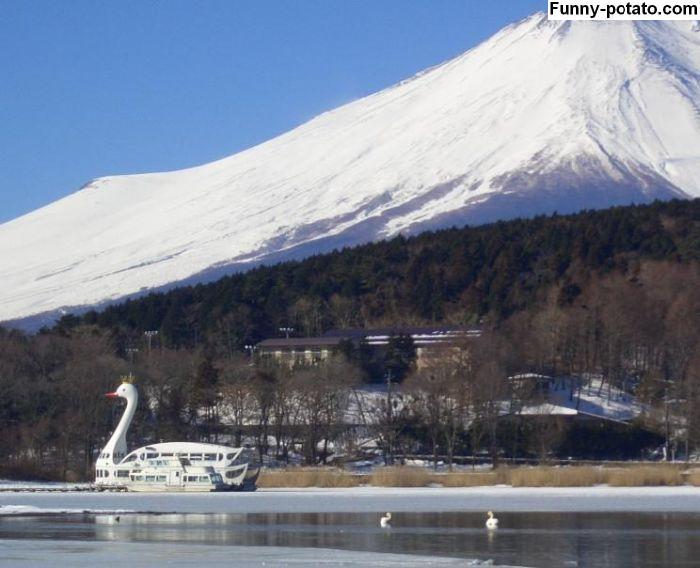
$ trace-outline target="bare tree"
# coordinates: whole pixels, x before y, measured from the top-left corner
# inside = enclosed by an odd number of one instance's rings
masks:
[[[329,445],[338,440],[345,427],[345,416],[351,391],[359,379],[359,370],[341,357],[334,357],[322,363],[300,370],[297,374],[295,384],[300,394],[299,399],[301,407],[300,415],[304,433],[304,449],[307,463],[317,463],[319,459],[325,461],[329,454]],[[319,444],[323,445],[319,457]]]
[[[471,350],[469,345],[456,345],[448,347],[437,352],[425,362],[421,369],[407,381],[406,387],[410,394],[411,407],[419,422],[423,424],[431,443],[434,467],[437,467],[439,446],[443,446],[447,455],[448,468],[452,468],[455,448],[460,434],[471,424],[473,416],[473,389],[474,385],[472,369]]]
[[[234,441],[235,446],[241,446],[245,430],[251,423],[255,415],[255,407],[256,403],[254,382],[255,378],[255,369],[250,366],[247,358],[240,357],[226,360],[220,363],[221,394],[223,410],[233,429]]]

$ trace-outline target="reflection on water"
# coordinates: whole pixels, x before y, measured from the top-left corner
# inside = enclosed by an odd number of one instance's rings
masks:
[[[120,542],[166,542],[250,546],[300,547],[415,554],[435,556],[492,559],[497,564],[536,566],[694,566],[700,556],[700,515],[683,513],[664,514],[620,513],[499,513],[501,527],[496,533],[484,530],[484,515],[472,513],[398,513],[394,515],[392,530],[383,530],[378,527],[379,514],[351,513],[285,514],[208,514],[120,515],[118,519],[113,515],[0,518],[0,539],[94,540]]]

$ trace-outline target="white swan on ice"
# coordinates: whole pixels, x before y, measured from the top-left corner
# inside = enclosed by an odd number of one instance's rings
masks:
[[[390,521],[392,517],[390,512],[387,512],[386,515],[381,517],[380,522],[380,526],[383,528],[391,528],[391,526]]]

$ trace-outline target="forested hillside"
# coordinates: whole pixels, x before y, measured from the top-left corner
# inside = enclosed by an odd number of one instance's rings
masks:
[[[244,345],[278,334],[278,327],[294,327],[299,335],[314,335],[331,328],[447,322],[453,324],[473,323],[484,319],[495,324],[517,311],[531,308],[555,295],[558,305],[569,305],[597,278],[613,272],[633,279],[647,262],[668,262],[674,265],[687,265],[700,259],[700,200],[678,201],[583,212],[575,215],[543,217],[426,233],[408,239],[400,237],[386,241],[253,270],[224,278],[211,284],[180,288],[166,293],[153,294],[77,318],[69,315],[57,324],[61,330],[83,322],[138,335],[145,330],[159,330],[163,345],[174,348],[209,345],[221,353],[240,351]]]
[[[396,363],[388,351],[372,373],[353,350],[342,350],[324,365],[289,367],[250,360],[243,347],[291,325],[298,334],[316,334],[333,327],[368,327],[440,322],[455,324],[482,323],[485,333],[465,361],[437,360],[433,368],[420,369],[408,358],[401,362],[405,403],[401,412],[387,413],[381,396],[366,413],[365,431],[380,443],[386,456],[395,452],[467,455],[488,451],[493,458],[538,456],[637,457],[664,438],[668,450],[688,455],[700,447],[700,313],[700,200],[670,202],[448,230],[373,244],[230,276],[214,283],[154,294],[79,317],[66,316],[54,327],[33,336],[0,328],[0,462],[0,475],[90,478],[92,461],[114,424],[116,407],[100,395],[114,388],[118,375],[134,370],[145,398],[130,434],[132,445],[161,440],[221,440],[239,444],[245,435],[259,450],[284,460],[293,452],[301,453],[308,464],[328,460],[335,442],[352,451],[359,443],[343,425],[353,389],[383,376],[383,371]],[[562,420],[544,424],[519,418],[516,409],[541,402],[537,389],[525,389],[509,378],[518,372],[570,377],[578,389],[595,387],[601,396],[632,396],[646,408],[633,427],[582,430]],[[510,421],[503,426],[502,405],[512,409]]]

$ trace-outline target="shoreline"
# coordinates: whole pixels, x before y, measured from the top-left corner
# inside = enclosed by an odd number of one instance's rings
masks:
[[[197,494],[165,493],[46,493],[17,492],[0,494],[0,515],[3,506],[22,506],[48,510],[65,509],[80,510],[85,512],[128,509],[138,512],[178,514],[198,513],[249,514],[321,513],[432,512],[480,512],[484,511],[561,513],[566,512],[642,512],[697,513],[700,509],[700,488],[689,486],[663,487],[610,487],[604,486],[577,488],[518,488],[497,486],[493,487],[448,488],[380,488],[376,487],[336,488],[261,489],[251,493],[219,493]]]

